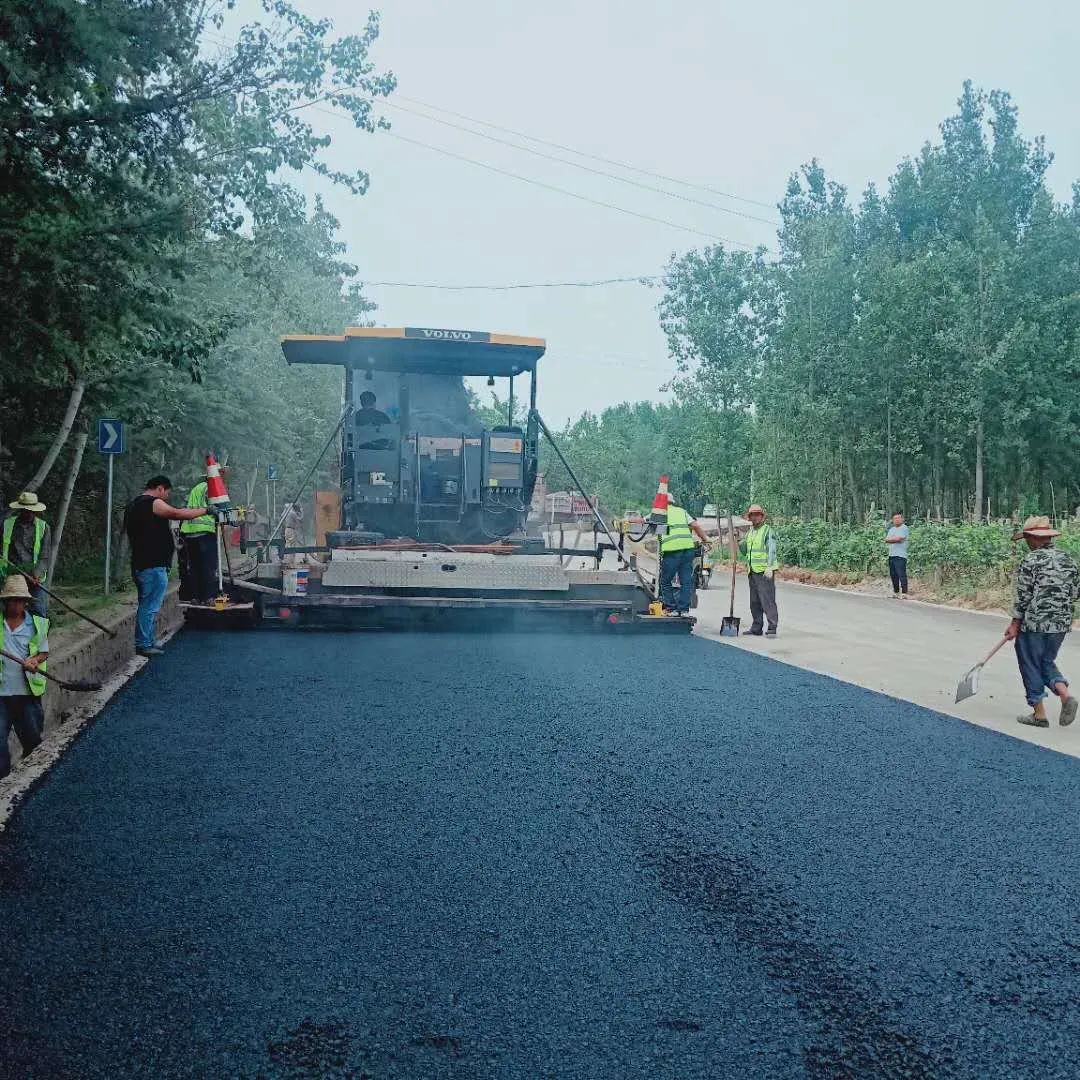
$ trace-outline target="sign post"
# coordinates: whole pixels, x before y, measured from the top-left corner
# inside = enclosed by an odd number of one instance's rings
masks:
[[[267,469],[267,506],[271,527],[276,520],[276,485],[279,478],[279,473],[278,466],[272,464],[268,464]],[[271,507],[271,487],[273,492],[273,502]]]
[[[104,592],[107,596],[111,590],[112,509],[113,499],[113,490],[114,458],[125,450],[124,426],[123,422],[115,419],[98,419],[98,451],[107,457],[106,539],[104,585]]]

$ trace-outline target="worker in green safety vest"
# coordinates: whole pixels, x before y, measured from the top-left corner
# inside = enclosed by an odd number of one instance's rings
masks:
[[[706,547],[711,542],[695,520],[682,508],[669,499],[666,515],[666,526],[659,540],[660,554],[660,581],[661,599],[665,614],[676,615],[688,614],[690,608],[693,589],[696,548],[695,534]],[[676,577],[679,583],[677,593],[674,584]]]
[[[778,617],[775,593],[776,539],[773,529],[765,523],[765,511],[759,504],[753,504],[746,513],[752,526],[739,548],[747,563],[752,623],[748,633],[752,635],[775,637],[778,630]],[[768,629],[764,629],[766,619]]]
[[[182,545],[180,599],[210,605],[218,591],[218,563],[219,557],[216,519],[209,511],[206,515],[185,521],[179,526]],[[190,509],[208,507],[207,483],[204,479],[191,489],[186,505]],[[228,467],[223,465],[220,470],[223,477],[227,474]]]
[[[44,723],[44,716],[41,699],[46,689],[46,680],[39,672],[45,671],[49,648],[47,619],[30,613],[31,594],[24,576],[20,574],[12,574],[6,578],[0,591],[0,602],[3,606],[3,617],[0,621],[0,650],[10,656],[0,656],[0,779],[8,774],[11,764],[8,743],[9,732],[14,729],[21,745],[24,757],[33,751],[41,742]]]
[[[16,568],[28,574],[31,597],[31,612],[43,618],[47,615],[47,597],[40,585],[46,580],[51,553],[51,529],[42,517],[46,507],[34,492],[21,492],[15,500],[9,504],[12,512],[4,518],[0,532],[0,574]]]

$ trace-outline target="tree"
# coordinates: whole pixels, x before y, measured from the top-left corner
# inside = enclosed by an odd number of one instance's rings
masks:
[[[317,99],[342,109],[365,131],[380,125],[371,101],[390,92],[394,78],[375,71],[368,54],[378,35],[378,18],[372,15],[363,34],[332,40],[329,21],[309,19],[284,0],[262,0],[262,18],[241,28],[234,43],[210,55],[200,48],[205,29],[222,27],[222,16],[194,0],[110,0],[90,5],[73,0],[3,0],[0,114],[0,312],[7,330],[0,366],[5,406],[0,418],[7,433],[16,417],[32,416],[34,438],[8,434],[3,443],[23,476],[30,476],[26,461],[51,441],[47,466],[56,459],[71,424],[59,425],[60,437],[49,438],[65,408],[73,420],[83,393],[96,402],[133,361],[181,366],[198,382],[206,356],[225,336],[237,313],[218,303],[195,313],[180,297],[198,244],[276,221],[296,208],[297,197],[279,177],[283,169],[311,169],[359,194],[367,187],[367,174],[332,169],[324,159],[330,138],[315,131],[307,105]]]

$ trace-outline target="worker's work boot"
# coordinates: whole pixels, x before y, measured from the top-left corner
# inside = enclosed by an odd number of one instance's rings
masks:
[[[752,627],[745,633],[750,636],[763,636],[763,630],[760,626],[758,627]]]
[[[1028,714],[1017,717],[1017,722],[1023,725],[1041,728],[1049,728],[1049,721],[1046,717],[1041,718],[1032,714]]]
[[[1060,726],[1069,726],[1075,720],[1080,703],[1076,697],[1071,697],[1062,704],[1059,719]]]
[[[765,636],[775,638],[778,632],[776,627],[770,627],[766,632]]]
[[[136,649],[137,655],[148,658],[159,656],[164,654],[164,650],[155,646],[153,647]]]

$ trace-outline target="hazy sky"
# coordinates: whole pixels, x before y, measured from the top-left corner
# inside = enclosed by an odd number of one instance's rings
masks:
[[[671,5],[633,0],[548,0],[544,4],[386,0],[374,61],[399,77],[399,104],[423,112],[411,99],[680,179],[775,205],[791,172],[814,156],[856,196],[870,179],[883,185],[901,157],[915,154],[953,107],[964,79],[1014,94],[1025,135],[1045,134],[1056,159],[1049,179],[1062,199],[1080,173],[1077,104],[1080,100],[1080,12],[1074,0],[873,3],[686,0]],[[334,137],[333,161],[369,170],[372,189],[363,199],[331,193],[328,200],[364,280],[486,285],[658,275],[672,253],[710,242],[709,237],[628,216],[477,167],[380,133],[369,137],[319,111],[312,119]],[[370,287],[378,323],[495,330],[546,337],[550,350],[541,365],[540,409],[554,422],[625,399],[655,398],[672,369],[656,317],[659,290],[624,283],[607,287],[484,292]],[[382,111],[400,135],[617,206],[741,243],[773,245],[773,226],[631,186],[525,153],[388,106]],[[368,5],[328,0],[300,0],[304,11],[332,18],[341,33],[362,29]],[[771,218],[776,211],[623,171],[625,176],[742,213]],[[595,161],[577,159],[594,168],[620,172]]]

